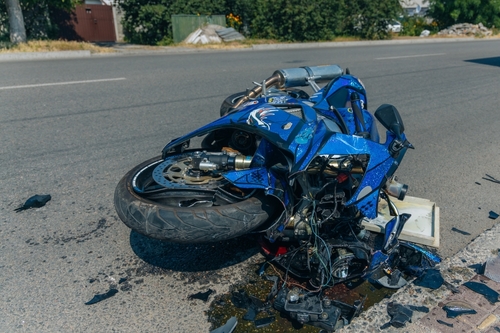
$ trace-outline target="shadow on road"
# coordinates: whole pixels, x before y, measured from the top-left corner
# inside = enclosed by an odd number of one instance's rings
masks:
[[[465,60],[466,62],[470,62],[485,65],[487,65],[500,67],[500,57],[493,57],[489,58],[485,58],[477,59]]]
[[[256,237],[250,236],[244,236],[230,240],[207,244],[180,244],[152,239],[133,231],[130,233],[130,242],[132,249],[136,255],[148,264],[164,269],[182,272],[196,272],[217,270],[223,268],[231,266],[244,261],[259,252]]]

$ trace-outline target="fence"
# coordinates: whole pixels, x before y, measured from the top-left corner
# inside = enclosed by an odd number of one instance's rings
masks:
[[[225,27],[226,25],[226,19],[224,15],[203,16],[191,15],[172,15],[172,22],[173,38],[175,43],[182,42],[188,35],[204,25],[211,24],[219,25]]]

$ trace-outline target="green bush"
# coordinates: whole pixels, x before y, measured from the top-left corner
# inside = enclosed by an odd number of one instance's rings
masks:
[[[345,35],[358,36],[365,39],[385,39],[389,38],[390,34],[387,28],[388,24],[402,13],[402,8],[398,0],[384,0],[380,1],[366,0],[354,0],[346,2],[345,6],[342,10],[344,19],[343,20],[343,30]]]
[[[404,36],[419,36],[423,30],[429,30],[431,34],[436,34],[439,30],[436,22],[428,23],[427,19],[423,17],[417,16],[405,16],[401,21],[402,29],[399,35]]]
[[[197,0],[186,1],[184,0],[122,0],[117,3],[124,10],[124,17],[122,22],[124,31],[125,39],[132,43],[151,45],[167,45],[171,43],[173,38],[171,16],[175,14],[207,15],[224,14],[225,10],[225,0],[209,0],[211,1]]]
[[[454,24],[461,23],[471,23],[476,24],[481,23],[487,27],[500,27],[500,0],[456,0],[452,1],[446,0],[429,0],[430,5],[428,15],[437,21],[439,28],[446,28]]]
[[[171,14],[193,14],[203,15],[222,14],[226,15],[227,23],[247,36],[253,38],[274,39],[282,41],[309,41],[330,40],[336,36],[355,36],[367,39],[383,39],[391,37],[386,28],[388,23],[400,14],[402,10],[398,0],[381,0],[377,1],[369,0],[213,0],[209,1],[197,0],[192,0],[188,2],[184,0],[120,0],[118,3],[124,11],[123,27],[126,39],[133,43],[148,44],[155,45],[160,43],[164,45],[170,41],[172,37]]]

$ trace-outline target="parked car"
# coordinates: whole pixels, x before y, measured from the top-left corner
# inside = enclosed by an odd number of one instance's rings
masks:
[[[401,30],[402,26],[400,22],[395,20],[392,20],[388,25],[387,29],[388,29],[389,33],[390,32],[398,33],[402,31]]]

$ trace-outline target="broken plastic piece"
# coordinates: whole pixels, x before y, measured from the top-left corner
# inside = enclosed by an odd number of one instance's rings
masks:
[[[496,183],[500,184],[500,180],[497,179],[491,176],[492,175],[484,174],[488,177],[483,177],[481,178],[495,183]]]
[[[448,323],[444,321],[437,319],[437,322],[441,324],[445,325],[449,327],[453,327],[453,324],[452,323]]]
[[[112,288],[107,292],[103,294],[97,294],[89,301],[84,304],[86,305],[90,305],[95,304],[111,297],[115,295],[119,291],[116,289]]]
[[[383,276],[376,281],[381,284],[383,286],[390,289],[398,289],[406,285],[407,281],[403,278],[401,273],[399,270],[395,270],[388,275]]]
[[[500,332],[500,328],[497,326],[495,326],[494,329],[498,332]]]
[[[229,333],[233,332],[233,331],[236,326],[238,322],[236,317],[231,317],[226,323],[226,324],[216,329],[211,331],[210,333]]]
[[[497,213],[493,211],[490,211],[489,214],[489,218],[491,219],[495,219],[499,217],[500,215]]]
[[[454,226],[451,230],[461,234],[464,235],[471,235],[470,233],[456,228]]]
[[[438,289],[444,282],[444,280],[439,270],[435,269],[429,269],[424,272],[422,276],[415,279],[413,283],[418,286],[429,288],[433,290]]]
[[[211,289],[207,289],[209,290],[205,292],[199,292],[195,294],[189,295],[188,298],[191,299],[197,299],[201,300],[205,302],[207,302],[210,295],[211,294],[215,291]]]
[[[500,283],[500,256],[495,257],[497,258],[489,258],[486,262],[484,271],[484,275],[494,281],[498,283]]]
[[[454,318],[461,315],[466,314],[474,314],[478,313],[472,308],[472,306],[465,302],[461,301],[451,301],[446,304],[446,305],[441,308],[446,311],[447,315],[447,318]]]
[[[469,268],[473,269],[475,273],[479,274],[483,274],[484,272],[484,264],[480,263],[476,264],[475,264],[467,266]]]
[[[428,307],[424,306],[407,305],[407,307],[414,311],[420,311],[418,312],[428,313],[430,311]]]
[[[271,317],[267,317],[256,320],[254,322],[256,328],[261,328],[265,327],[269,325],[273,322],[275,321],[275,316],[269,316]]]
[[[26,201],[23,205],[13,211],[18,212],[32,208],[39,208],[44,206],[47,202],[51,200],[51,196],[49,195],[35,195],[26,200]]]
[[[493,304],[497,302],[498,302],[499,295],[497,292],[490,288],[486,285],[482,283],[471,281],[464,283],[464,287],[465,286],[473,291],[483,295],[489,302]]]
[[[444,286],[455,294],[456,293],[460,293],[460,290],[456,287],[450,283],[446,281],[444,281],[443,284]]]
[[[413,316],[413,311],[407,307],[399,303],[389,302],[387,305],[387,311],[391,319],[389,323],[392,327],[400,328],[405,326],[407,322],[411,322],[412,314]]]

